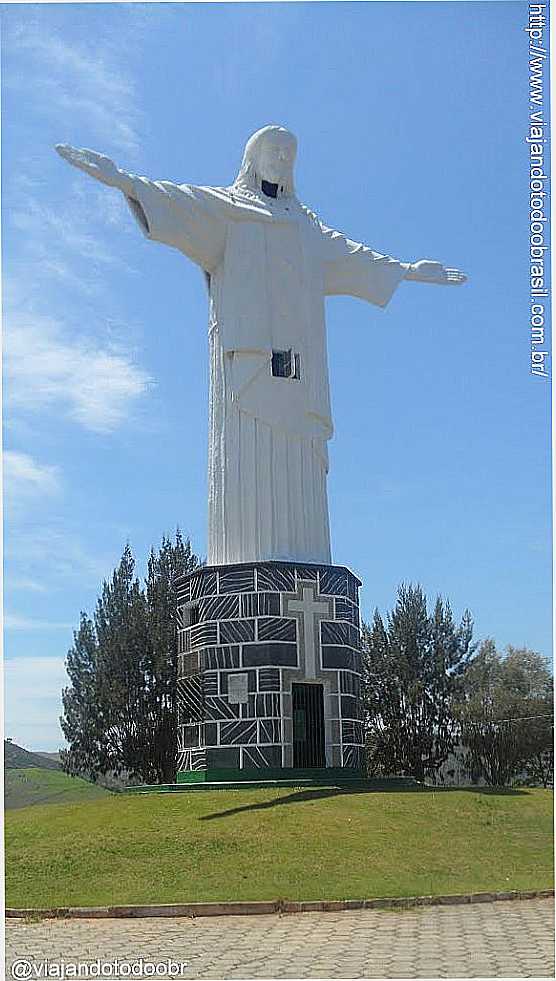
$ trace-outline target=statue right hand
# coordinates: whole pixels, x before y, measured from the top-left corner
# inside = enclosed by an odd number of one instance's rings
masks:
[[[58,144],[55,148],[59,155],[68,162],[106,185],[118,188],[125,192],[129,189],[130,177],[124,172],[120,171],[109,157],[91,150],[75,148],[66,144]]]

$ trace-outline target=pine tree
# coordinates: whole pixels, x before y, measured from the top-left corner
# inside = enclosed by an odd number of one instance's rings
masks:
[[[165,537],[158,552],[151,551],[144,590],[135,574],[135,562],[130,546],[126,546],[120,562],[111,579],[104,582],[92,620],[84,614],[67,659],[67,669],[71,684],[62,694],[64,711],[60,722],[69,747],[63,754],[63,765],[68,772],[84,774],[93,779],[108,772],[149,783],[174,781],[176,752],[175,697],[177,653],[175,613],[176,597],[175,577],[194,568],[199,561],[177,530],[175,542]]]
[[[386,624],[376,610],[372,625],[363,629],[363,663],[369,771],[373,773],[410,775],[419,780],[433,774],[445,761],[456,744],[458,727],[454,711],[456,701],[461,697],[463,670],[471,653],[472,623],[470,614],[466,611],[459,626],[455,625],[449,603],[438,598],[432,615],[428,614],[426,597],[420,586],[400,585],[395,609],[388,615]]]
[[[145,714],[150,726],[150,754],[156,773],[155,782],[172,782],[175,778],[177,725],[175,696],[177,673],[177,640],[176,617],[177,600],[176,577],[192,570],[198,563],[197,557],[192,553],[189,541],[184,542],[178,528],[175,543],[165,537],[157,554],[152,550],[149,558],[146,585],[146,596],[149,638],[149,645],[145,668],[146,674],[146,696],[148,708]]]
[[[65,689],[62,694],[64,713],[61,722],[64,734],[70,741],[70,749],[61,751],[61,758],[65,771],[74,774],[79,774],[95,780],[97,771],[94,761],[101,757],[102,730],[102,719],[97,696],[97,660],[98,650],[94,623],[86,614],[82,612],[78,630],[74,632],[74,643],[67,656],[66,669],[71,682],[71,687]]]

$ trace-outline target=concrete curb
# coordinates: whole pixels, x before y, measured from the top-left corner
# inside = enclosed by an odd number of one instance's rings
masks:
[[[429,906],[470,904],[501,901],[534,899],[554,897],[554,889],[544,890],[493,892],[431,896],[379,898],[363,900],[319,901],[289,901],[281,900],[271,901],[204,903],[92,907],[64,907],[45,909],[26,909],[6,908],[6,918],[128,918],[151,917],[196,917],[242,915],[278,914],[313,912],[338,912],[352,910],[406,909]]]

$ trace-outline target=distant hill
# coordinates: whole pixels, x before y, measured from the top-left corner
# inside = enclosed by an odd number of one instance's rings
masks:
[[[61,765],[60,754],[59,752],[48,752],[38,751],[37,755],[44,758],[49,759],[58,763]]]
[[[29,751],[19,746],[12,741],[4,740],[4,758],[5,780],[8,771],[16,769],[21,770],[30,768],[61,771],[60,753],[56,752]],[[89,786],[104,788],[111,790],[121,790],[136,782],[131,780],[126,772],[117,776],[113,772],[99,776],[96,785],[84,777],[82,782]]]
[[[5,809],[23,808],[36,804],[52,804],[76,802],[87,802],[112,795],[104,788],[77,777],[71,776],[61,771],[58,766],[48,766],[33,767],[27,766],[20,768],[9,767],[5,772]]]
[[[4,764],[5,770],[14,769],[29,768],[27,767],[61,770],[58,754],[37,753],[28,751],[11,741],[4,740]]]
[[[58,753],[31,752],[6,739],[4,743],[5,779],[5,809],[21,808],[34,804],[42,804],[92,800],[109,795],[109,791],[82,778],[74,777],[62,772]]]

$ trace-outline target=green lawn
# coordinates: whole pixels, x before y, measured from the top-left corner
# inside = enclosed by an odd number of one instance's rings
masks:
[[[135,796],[115,795],[91,802],[30,807],[6,815],[6,885],[8,906],[25,907],[270,899],[313,900],[543,888],[552,887],[552,792],[541,790],[497,791],[439,790],[349,793],[323,789],[305,790],[268,789]]]
[[[5,809],[22,808],[32,804],[63,803],[74,801],[86,801],[108,796],[108,791],[85,780],[67,775],[58,769],[50,768],[27,767],[23,768],[10,768],[5,771]]]

